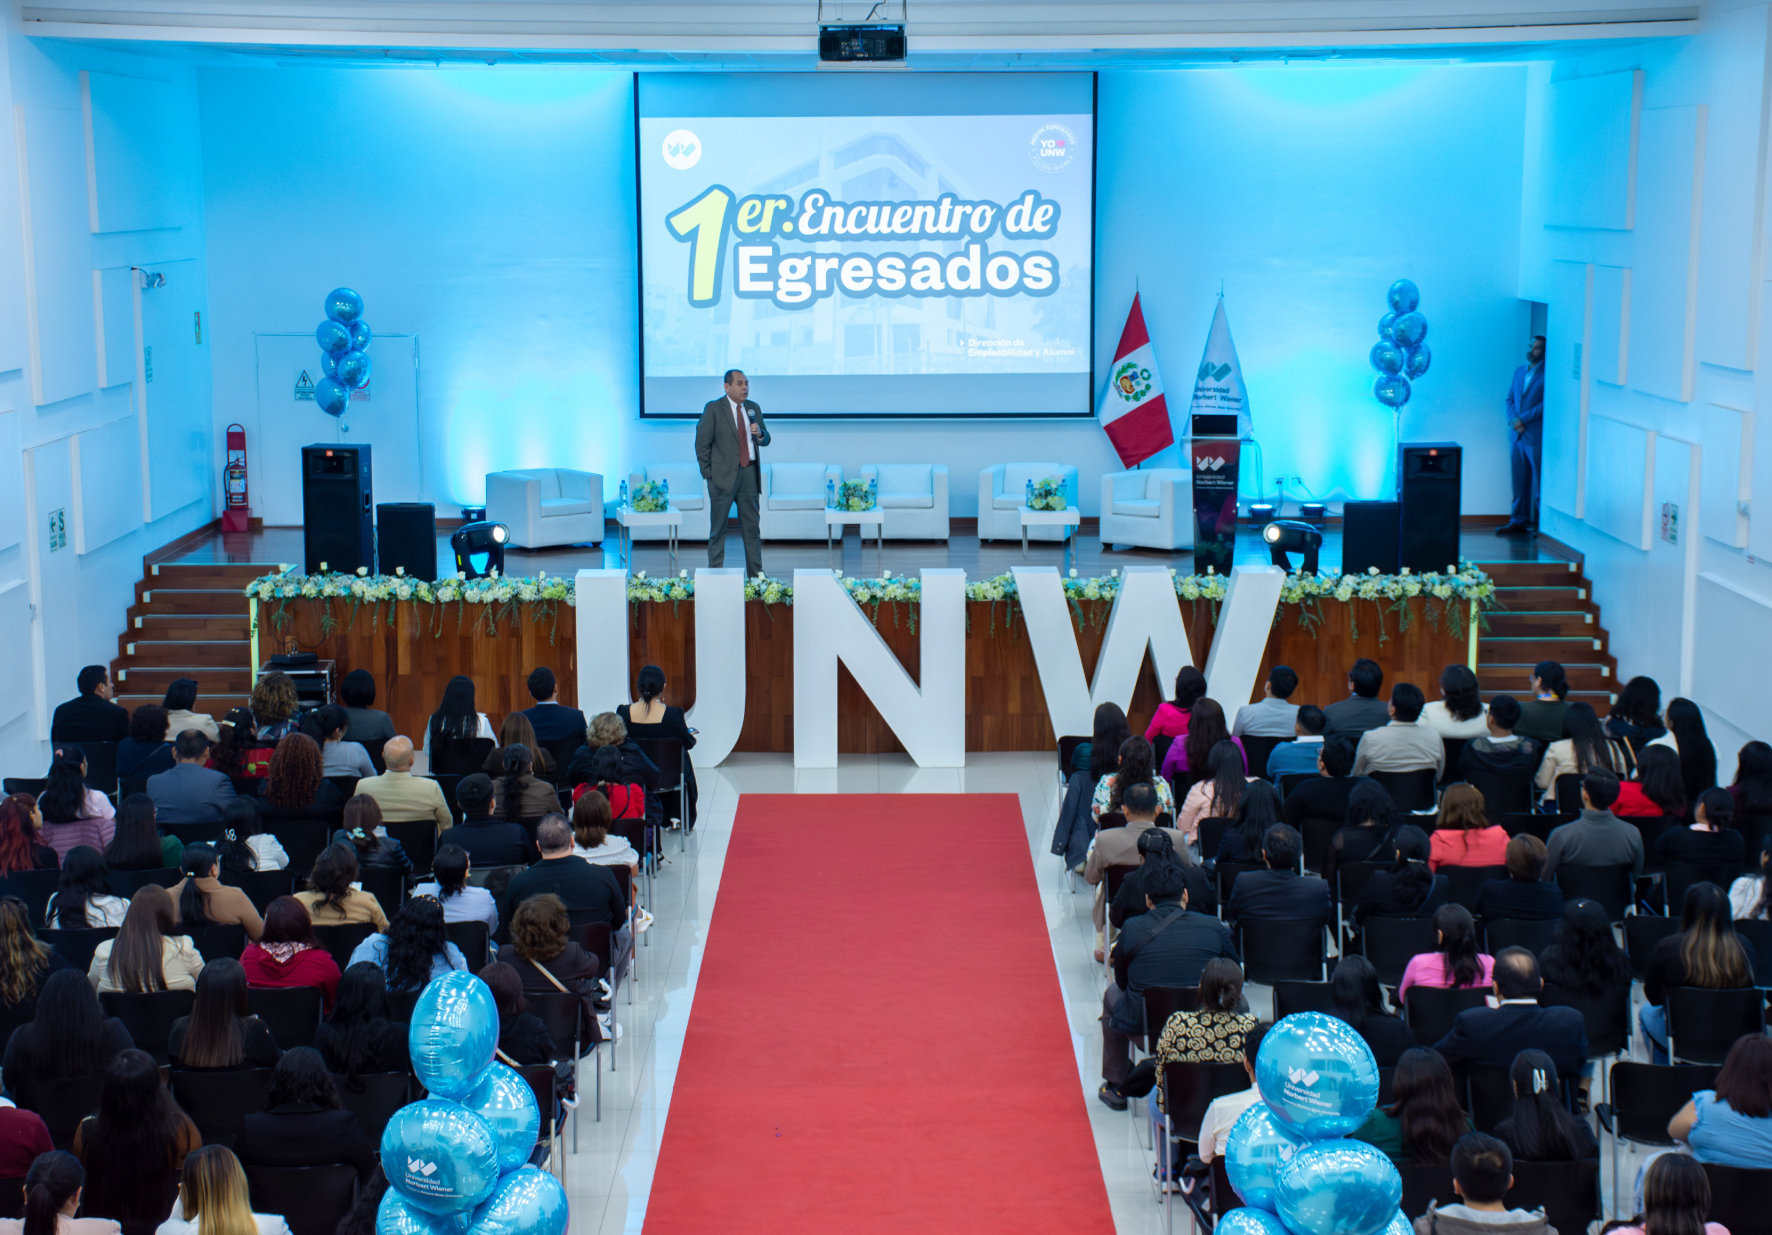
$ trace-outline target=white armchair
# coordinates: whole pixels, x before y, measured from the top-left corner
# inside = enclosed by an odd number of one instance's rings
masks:
[[[1191,473],[1185,468],[1154,468],[1106,474],[1102,477],[1100,517],[1100,539],[1103,547],[1134,546],[1171,551],[1193,546],[1193,516],[1191,504]]]
[[[1044,462],[1020,462],[999,464],[979,472],[978,535],[980,540],[1001,539],[1020,540],[1022,532],[1018,511],[1025,502],[1026,484],[1030,480],[1037,484],[1050,477],[1060,477],[1070,507],[1078,506],[1078,472],[1076,467]],[[1029,540],[1059,541],[1065,538],[1069,529],[1054,525],[1036,525],[1028,528]]]
[[[864,481],[876,479],[878,503],[883,513],[883,537],[895,539],[947,540],[949,535],[949,474],[946,465],[900,464],[870,464],[862,467],[859,477]]]
[[[841,466],[816,463],[774,463],[761,466],[760,523],[759,534],[763,540],[825,540],[828,529],[823,512],[826,504],[827,482],[833,480],[840,485],[843,479]]]
[[[602,477],[598,474],[565,469],[541,469],[507,470],[486,475],[486,518],[509,526],[513,545],[528,548],[576,544],[600,544],[604,538],[604,515]]]
[[[711,527],[711,500],[707,491],[707,483],[701,476],[697,467],[691,464],[647,464],[629,474],[630,493],[642,483],[649,481],[666,481],[670,485],[670,504],[683,514],[678,535],[680,541],[706,541]],[[669,539],[669,528],[658,525],[643,525],[631,528],[631,537],[636,540]]]

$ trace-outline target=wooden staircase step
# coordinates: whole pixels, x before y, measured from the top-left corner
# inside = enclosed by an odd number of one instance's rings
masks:
[[[249,696],[245,694],[230,695],[226,694],[200,694],[195,710],[208,713],[219,722],[234,707],[249,707]],[[163,694],[119,694],[114,696],[113,701],[131,710],[144,704],[160,705],[164,698]]]
[[[122,637],[123,641],[167,640],[246,640],[250,633],[250,619],[246,614],[221,616],[207,615],[164,614],[140,611],[133,606],[128,616],[129,628]]]
[[[1605,659],[1605,642],[1596,632],[1573,635],[1541,636],[1536,635],[1516,636],[1490,631],[1479,634],[1479,657],[1506,663],[1535,664],[1543,660],[1600,662]]]
[[[1480,562],[1475,564],[1493,579],[1498,587],[1529,586],[1566,586],[1581,575],[1581,567],[1575,563],[1561,560]]]
[[[216,615],[245,615],[248,611],[248,603],[244,595],[236,591],[211,589],[197,590],[151,587],[146,580],[137,584],[136,606],[141,612]]]
[[[160,563],[149,566],[147,582],[152,586],[191,589],[219,588],[240,591],[254,580],[268,574],[279,573],[288,564],[268,563]]]
[[[1480,640],[1495,637],[1528,638],[1598,637],[1601,633],[1593,611],[1569,611],[1541,610],[1513,612],[1494,611],[1489,614],[1489,629],[1480,633]]]
[[[1519,587],[1497,588],[1495,599],[1502,611],[1598,611],[1590,598],[1591,593],[1585,585],[1569,586]]]
[[[1515,663],[1511,661],[1480,661],[1476,672],[1486,694],[1506,693],[1522,699],[1530,696],[1529,676],[1536,662]],[[1617,688],[1617,680],[1609,665],[1595,663],[1562,663],[1572,691],[1609,693]]]
[[[185,668],[151,667],[122,669],[118,674],[123,693],[156,695],[156,702],[174,679],[188,677],[198,681],[200,697],[209,698],[219,695],[247,695],[252,689],[254,674],[242,658],[238,668],[199,667]]]
[[[234,641],[214,640],[143,640],[126,642],[123,655],[129,669],[162,667],[181,668],[228,668],[251,665],[252,656],[249,642],[243,639]]]

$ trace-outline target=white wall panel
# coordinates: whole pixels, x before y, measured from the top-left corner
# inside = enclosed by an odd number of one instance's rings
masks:
[[[136,330],[134,316],[133,272],[131,267],[124,266],[94,271],[96,349],[98,369],[98,385],[102,388],[124,384],[135,379]]]
[[[1627,381],[1630,346],[1630,308],[1633,290],[1632,270],[1617,266],[1597,265],[1594,269],[1592,321],[1592,357],[1589,369],[1593,380],[1622,386]]]
[[[91,246],[87,225],[84,145],[80,113],[72,109],[15,106],[24,219],[26,306],[33,402],[40,405],[91,392],[97,386]]]
[[[1558,227],[1623,230],[1634,226],[1638,134],[1643,78],[1641,70],[1552,82],[1549,89],[1548,139],[1545,145],[1545,180],[1547,187],[1547,225]]]
[[[180,155],[177,130],[185,120],[176,89],[168,82],[94,72],[80,73],[89,177],[88,195],[89,227],[92,232],[135,231],[179,226],[190,189],[177,183],[185,161]]]
[[[1711,47],[1708,96],[1710,104],[1705,147],[1702,225],[1705,241],[1700,250],[1700,293],[1698,303],[1698,360],[1743,371],[1755,367],[1765,184],[1768,173],[1764,91],[1768,80],[1768,8],[1761,3],[1726,11],[1719,5],[1708,17],[1718,35]]]
[[[75,434],[72,447],[75,491],[70,532],[76,552],[85,555],[135,530],[142,525],[140,446],[136,418],[130,416]]]
[[[140,372],[143,378],[137,389],[137,407],[146,418],[141,427],[147,490],[152,502],[143,517],[156,520],[216,490],[208,342],[198,343],[195,314],[207,304],[197,261],[151,263],[147,269],[164,277],[164,284],[134,292],[140,303]],[[375,458],[375,471],[381,471],[381,459]]]
[[[1738,410],[1706,403],[1702,408],[1702,466],[1700,524],[1703,534],[1732,547],[1744,547],[1747,543],[1748,520],[1739,507],[1751,498],[1752,417]]]
[[[1652,432],[1604,416],[1589,415],[1585,522],[1635,549],[1650,549],[1655,436]]]
[[[1584,371],[1592,353],[1588,333],[1593,267],[1589,264],[1559,261],[1552,264],[1546,327],[1545,396],[1543,428],[1543,467],[1542,500],[1555,508],[1580,518],[1583,470],[1581,465],[1584,430],[1586,381]]]
[[[1707,109],[1701,105],[1644,110],[1642,118],[1642,139],[1630,314],[1630,386],[1645,393],[1685,403],[1695,397],[1698,264]]]
[[[1760,736],[1772,731],[1772,699],[1764,687],[1772,678],[1772,605],[1718,575],[1701,571],[1696,580],[1696,629],[1692,691],[1706,709],[1718,713],[1739,729]],[[1733,752],[1718,751],[1725,763]]]
[[[27,520],[21,459],[21,428],[22,414],[10,407],[0,412],[0,550],[9,549],[21,543],[25,536]],[[16,648],[18,644],[0,644]]]
[[[8,724],[28,712],[34,701],[34,672],[30,657],[22,653],[30,646],[31,630],[30,591],[28,578],[18,577],[0,582],[0,639],[14,654],[0,658],[0,725]]]

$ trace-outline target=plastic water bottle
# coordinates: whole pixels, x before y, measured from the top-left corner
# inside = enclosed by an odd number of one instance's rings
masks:
[[[669,502],[669,483],[667,478],[660,481],[660,494],[667,507]]]
[[[1026,481],[1025,498],[1025,505],[1031,508],[1034,494],[1034,487],[1031,478]]]
[[[619,491],[619,504],[624,507],[628,504],[629,494],[628,482],[625,478],[620,482]]]
[[[837,496],[836,483],[833,478],[827,477],[827,509],[835,509],[837,506]]]
[[[870,478],[868,482],[868,504],[870,509],[877,507],[877,478]]]

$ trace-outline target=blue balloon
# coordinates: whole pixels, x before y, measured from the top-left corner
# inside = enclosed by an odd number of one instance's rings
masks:
[[[1369,353],[1369,360],[1374,369],[1383,374],[1394,374],[1402,370],[1405,363],[1404,353],[1391,343],[1381,340],[1374,344]]]
[[[1263,1037],[1256,1062],[1256,1082],[1265,1103],[1292,1134],[1313,1140],[1350,1135],[1374,1109],[1379,1089],[1378,1065],[1369,1046],[1344,1020],[1322,1013],[1308,1012],[1285,1016]]]
[[[1280,1218],[1294,1235],[1383,1235],[1397,1214],[1403,1194],[1399,1170],[1387,1155],[1368,1143],[1349,1140],[1320,1141],[1300,1151],[1280,1172],[1278,1193]]]
[[[1246,1206],[1269,1211],[1277,1211],[1277,1177],[1281,1167],[1310,1142],[1291,1131],[1265,1104],[1258,1102],[1240,1115],[1229,1134],[1224,1155],[1227,1174],[1232,1187]]]
[[[1428,324],[1424,316],[1418,312],[1409,312],[1399,316],[1393,324],[1393,335],[1395,342],[1404,347],[1414,347],[1427,336]]]
[[[483,1119],[492,1131],[497,1142],[498,1162],[500,1171],[512,1171],[527,1163],[536,1143],[540,1127],[540,1111],[532,1088],[520,1074],[502,1063],[495,1062],[483,1072],[481,1081],[474,1091],[462,1099],[462,1104]]]
[[[436,1215],[413,1207],[399,1191],[389,1187],[384,1193],[377,1212],[376,1235],[466,1235],[468,1214]]]
[[[471,1229],[472,1235],[565,1235],[569,1221],[569,1207],[565,1190],[553,1175],[532,1166],[526,1166],[502,1177],[489,1200],[475,1212]]]
[[[322,351],[334,356],[341,355],[350,349],[351,345],[350,331],[344,326],[330,319],[321,323],[316,329],[315,336]]]
[[[347,327],[360,318],[364,308],[363,298],[352,289],[340,287],[333,290],[326,296],[324,308],[328,318]]]
[[[402,1193],[411,1206],[435,1214],[460,1213],[479,1205],[491,1194],[499,1179],[497,1144],[491,1129],[475,1114],[456,1103],[430,1098],[398,1109],[386,1127],[381,1143],[381,1158],[391,1185]]]
[[[1387,293],[1387,300],[1393,310],[1400,314],[1406,314],[1414,311],[1419,306],[1420,296],[1417,286],[1411,280],[1401,279],[1391,285]]]
[[[333,377],[324,377],[315,385],[315,401],[321,410],[332,416],[341,416],[345,411],[349,398],[349,390]]]
[[[368,324],[360,319],[351,323],[350,327],[351,349],[361,351],[366,350],[372,338],[372,333]]]
[[[337,364],[339,357],[330,353],[322,352],[321,366],[325,377],[337,378]]]
[[[362,351],[352,350],[339,357],[336,363],[336,377],[341,384],[351,389],[358,389],[367,384],[370,375],[371,361]]]
[[[1277,1217],[1262,1209],[1236,1208],[1227,1211],[1214,1227],[1214,1235],[1291,1235]]]
[[[1403,372],[1410,380],[1418,379],[1427,372],[1431,364],[1431,349],[1424,341],[1409,350]]]
[[[459,1100],[475,1089],[486,1067],[493,1061],[499,1030],[497,1007],[486,983],[466,972],[454,971],[430,981],[417,1001],[410,1024],[409,1047],[414,1074],[432,1095]]]
[[[1380,318],[1378,325],[1378,333],[1381,339],[1388,342],[1394,342],[1393,330],[1395,322],[1398,316],[1395,312],[1388,312]]]
[[[1414,1230],[1412,1222],[1400,1209],[1392,1218],[1388,1226],[1384,1228],[1382,1235],[1414,1235]]]
[[[1374,396],[1384,405],[1393,409],[1402,407],[1410,398],[1412,392],[1409,380],[1400,374],[1382,375],[1375,383],[1373,390]]]

